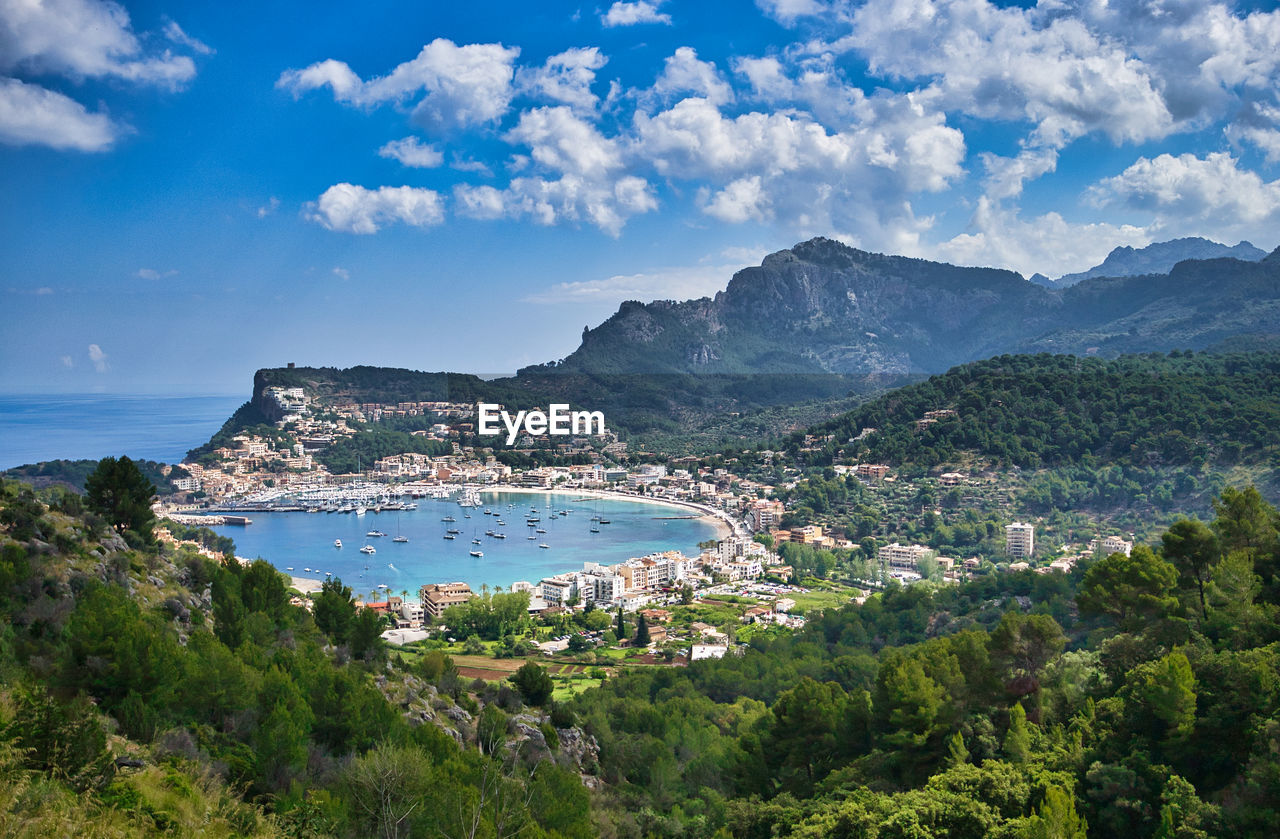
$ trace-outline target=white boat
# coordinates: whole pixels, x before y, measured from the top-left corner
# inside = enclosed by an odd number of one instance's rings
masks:
[[[335,539],[334,542],[334,547],[339,549],[342,548],[342,543],[340,539]]]
[[[483,551],[473,550],[469,552],[471,556],[476,557],[483,557]]]
[[[410,542],[408,538],[402,535],[394,537],[392,541],[396,543],[405,543]]]
[[[449,533],[447,533],[442,537],[446,540],[452,540],[456,539],[456,535]]]
[[[290,566],[285,569],[288,571],[292,571],[295,569],[291,566]]]
[[[548,549],[551,547],[550,546],[544,543],[540,543],[538,547],[541,549]]]
[[[376,549],[370,545],[365,545],[360,549],[362,553],[368,554],[372,554],[376,553]]]

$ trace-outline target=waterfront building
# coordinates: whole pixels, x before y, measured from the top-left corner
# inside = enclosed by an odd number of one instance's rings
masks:
[[[419,592],[421,601],[426,614],[433,618],[440,618],[448,607],[463,603],[475,596],[467,584],[463,582],[451,582],[453,583],[429,584],[422,586]]]

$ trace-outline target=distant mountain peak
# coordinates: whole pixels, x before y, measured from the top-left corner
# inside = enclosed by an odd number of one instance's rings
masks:
[[[1062,288],[1096,277],[1121,277],[1169,273],[1176,264],[1183,261],[1228,258],[1254,262],[1262,260],[1267,254],[1247,241],[1242,241],[1232,247],[1200,237],[1186,237],[1152,244],[1142,248],[1123,246],[1114,248],[1102,263],[1083,272],[1064,275],[1051,283],[1050,287]]]

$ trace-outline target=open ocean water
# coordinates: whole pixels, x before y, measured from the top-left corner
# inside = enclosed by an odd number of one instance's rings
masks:
[[[699,542],[717,537],[716,526],[702,519],[666,518],[689,515],[688,509],[619,500],[584,500],[572,493],[537,494],[484,491],[480,508],[461,508],[455,501],[420,499],[414,511],[355,514],[289,512],[248,514],[253,523],[247,526],[219,526],[212,529],[235,540],[239,557],[263,557],[280,570],[298,577],[320,579],[330,570],[357,594],[367,594],[384,584],[394,595],[407,590],[415,600],[418,588],[425,583],[465,581],[477,592],[482,585],[509,587],[515,581],[537,582],[545,576],[580,569],[586,561],[614,564],[651,553],[679,549],[687,556],[697,556]],[[599,533],[590,533],[592,516],[597,514],[611,523],[599,525]],[[536,507],[540,521],[535,528],[527,525],[526,516]],[[449,528],[460,530],[453,541],[442,538]],[[506,533],[505,540],[485,535],[487,530]],[[367,543],[377,551],[370,556],[359,551]],[[387,533],[383,538],[366,536],[372,529]],[[397,533],[409,538],[409,543],[392,542]],[[482,551],[484,557],[470,557],[471,549]],[[568,517],[548,512],[570,509]],[[334,547],[334,539],[341,539],[343,548]],[[457,521],[442,522],[449,515]]]
[[[0,395],[0,469],[55,459],[97,459],[101,457],[127,455],[132,458],[178,463],[189,450],[206,442],[245,400],[244,396],[143,396],[84,394],[58,395]]]

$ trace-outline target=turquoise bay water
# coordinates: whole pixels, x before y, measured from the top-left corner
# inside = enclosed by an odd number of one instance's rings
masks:
[[[462,508],[455,501],[421,499],[416,511],[355,514],[327,513],[252,513],[247,527],[221,526],[212,529],[235,540],[239,557],[262,557],[281,570],[299,577],[321,578],[329,570],[359,595],[385,584],[393,594],[406,590],[414,597],[421,584],[464,580],[477,592],[482,584],[506,586],[520,580],[536,583],[545,576],[581,568],[585,561],[613,564],[650,553],[676,549],[695,557],[698,543],[716,537],[716,527],[702,519],[662,519],[689,514],[680,508],[616,500],[574,501],[581,496],[568,493],[548,494],[484,492],[482,508]],[[536,509],[543,535],[526,525],[526,515]],[[593,534],[591,517],[597,514],[610,521]],[[449,527],[462,531],[452,541],[442,538]],[[486,529],[507,534],[506,540],[485,536]],[[366,556],[358,550],[369,543],[377,553]],[[384,531],[386,537],[366,537],[370,530]],[[409,538],[409,543],[393,543],[398,533]],[[549,513],[564,509],[572,510],[566,518]],[[480,559],[469,556],[472,549],[484,552]],[[446,515],[457,519],[453,524],[440,521]],[[335,538],[343,542],[341,550],[333,546]],[[483,515],[488,508],[496,515]]]
[[[206,442],[245,400],[243,396],[187,396],[175,397],[86,394],[0,395],[0,469],[55,459],[91,459],[122,455],[171,463],[180,462],[188,450]]]

